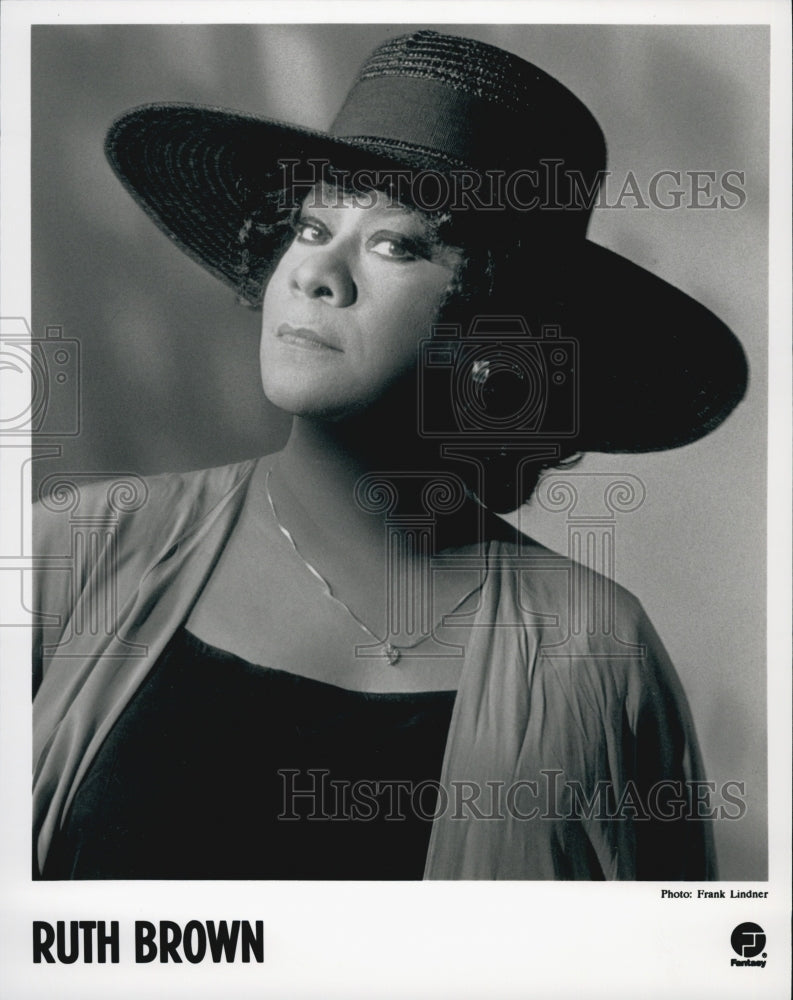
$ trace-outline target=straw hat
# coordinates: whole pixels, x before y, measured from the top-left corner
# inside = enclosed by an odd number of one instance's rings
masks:
[[[327,133],[210,106],[156,104],[133,109],[115,122],[107,135],[106,152],[114,171],[151,218],[183,251],[242,295],[251,298],[250,287],[232,252],[255,195],[286,186],[305,187],[322,161],[349,175],[359,171],[407,180],[413,192],[443,190],[448,205],[467,208],[498,190],[504,223],[551,237],[563,250],[566,295],[558,317],[563,337],[577,341],[578,418],[573,445],[579,450],[638,452],[673,448],[698,439],[718,426],[744,396],[748,370],[743,350],[731,331],[704,306],[644,269],[585,238],[594,199],[579,194],[595,190],[607,162],[603,132],[585,105],[559,82],[529,62],[494,46],[461,37],[421,31],[384,42],[365,62]],[[473,201],[470,187],[482,179]]]

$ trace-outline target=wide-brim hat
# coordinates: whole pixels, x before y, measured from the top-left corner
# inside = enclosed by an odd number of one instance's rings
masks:
[[[251,211],[251,197],[289,184],[292,196],[328,163],[341,176],[430,177],[429,185],[411,185],[411,193],[445,190],[447,204],[469,210],[497,189],[508,225],[553,241],[564,269],[561,336],[576,341],[577,425],[573,444],[579,451],[636,452],[669,449],[695,441],[718,426],[745,395],[748,366],[739,340],[710,310],[657,276],[585,237],[606,154],[603,132],[585,105],[551,75],[509,52],[475,40],[423,30],[384,42],[365,62],[329,130],[322,132],[234,111],[193,105],[155,104],[134,109],[115,121],[108,134],[105,151],[116,174],[145,211],[178,247],[245,298],[253,299],[249,277],[240,263],[240,234]],[[470,194],[477,178],[487,178],[487,185]]]

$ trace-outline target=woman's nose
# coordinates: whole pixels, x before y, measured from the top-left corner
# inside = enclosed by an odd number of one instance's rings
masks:
[[[353,304],[357,297],[357,289],[348,265],[341,254],[324,247],[315,247],[293,268],[291,281],[294,291],[313,299],[322,299],[330,305],[337,307],[344,307]]]

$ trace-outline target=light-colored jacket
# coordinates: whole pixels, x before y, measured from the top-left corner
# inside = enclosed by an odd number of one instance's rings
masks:
[[[674,668],[638,601],[623,588],[530,540],[490,542],[487,575],[471,631],[449,733],[425,871],[430,879],[703,879],[716,877],[709,825],[695,816],[696,785],[702,774],[692,723]],[[217,469],[140,479],[131,477],[84,486],[63,483],[37,510],[33,528],[39,561],[36,604],[43,621],[34,641],[34,868],[41,872],[50,845],[97,750],[178,627],[185,622],[236,522],[256,463],[251,461]]]

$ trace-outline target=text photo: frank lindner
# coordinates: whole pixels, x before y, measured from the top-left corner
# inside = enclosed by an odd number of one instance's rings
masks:
[[[41,879],[752,879],[765,878],[763,562],[764,252],[764,213],[765,125],[747,114],[768,58],[764,28],[282,25],[33,28],[34,328],[50,327],[46,361],[71,350],[82,401],[76,433],[59,437],[75,397],[55,393],[37,439],[60,446],[35,464],[38,628],[34,648],[34,874]]]

